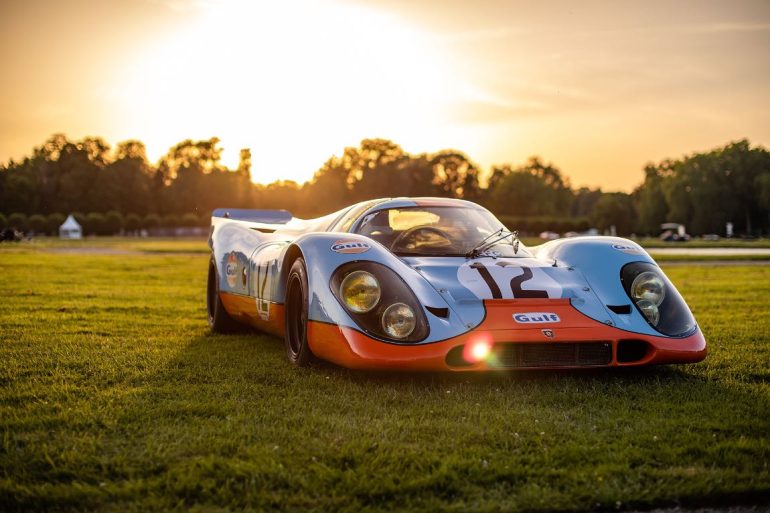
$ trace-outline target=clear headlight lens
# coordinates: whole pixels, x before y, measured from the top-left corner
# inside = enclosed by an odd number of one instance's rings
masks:
[[[630,289],[631,296],[639,305],[641,310],[642,301],[646,301],[655,306],[657,312],[657,307],[662,303],[665,297],[665,284],[661,277],[653,272],[647,271],[641,273],[634,279]]]
[[[402,339],[408,337],[414,330],[416,326],[416,316],[411,307],[403,303],[395,303],[387,308],[383,314],[382,319],[382,326],[385,332],[391,337],[395,339]]]
[[[641,299],[636,302],[638,307],[650,323],[656,326],[660,319],[660,315],[659,310],[657,305],[650,301],[645,299]]]
[[[378,304],[381,294],[381,288],[375,276],[368,272],[364,271],[354,271],[346,276],[342,281],[340,285],[339,295],[348,309],[356,313],[365,313],[370,311]]]

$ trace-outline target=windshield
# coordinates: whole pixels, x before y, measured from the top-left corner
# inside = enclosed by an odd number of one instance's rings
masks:
[[[437,207],[411,207],[386,209],[371,213],[364,217],[355,232],[370,237],[400,256],[463,256],[483,240],[504,227],[492,214],[484,210],[469,207],[447,206]],[[523,246],[516,254],[509,236],[491,245],[483,254],[502,257],[530,256]],[[490,241],[495,241],[499,236],[490,237]]]

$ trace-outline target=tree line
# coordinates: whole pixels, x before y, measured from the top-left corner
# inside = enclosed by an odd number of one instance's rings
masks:
[[[221,163],[221,142],[216,138],[201,141],[185,140],[175,145],[155,164],[149,163],[144,144],[133,139],[111,147],[101,138],[89,137],[75,142],[58,133],[34,149],[30,157],[0,165],[0,228],[10,226],[39,233],[54,233],[66,215],[73,212],[87,233],[105,234],[161,227],[207,226],[211,210],[217,207],[287,209],[300,218],[322,215],[359,201],[379,197],[416,196],[439,196],[469,199],[487,207],[510,227],[534,234],[544,230],[582,231],[592,226],[604,231],[614,225],[618,234],[658,234],[661,222],[682,222],[692,234],[723,233],[726,221],[734,223],[736,233],[767,234],[770,229],[770,152],[743,140],[709,151],[645,166],[644,180],[632,193],[604,192],[599,188],[573,188],[560,169],[536,156],[517,166],[507,164],[493,167],[483,180],[481,168],[462,152],[447,149],[434,153],[409,154],[393,141],[369,138],[328,159],[308,182],[278,181],[265,185],[252,182],[251,150],[241,149],[238,167],[231,170]]]

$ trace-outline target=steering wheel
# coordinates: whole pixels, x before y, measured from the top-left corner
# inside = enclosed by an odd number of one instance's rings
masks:
[[[429,226],[416,226],[406,230],[397,236],[389,248],[393,253],[397,249],[401,249],[400,246],[420,232],[432,233],[438,235],[446,240],[447,244],[440,247],[450,247],[454,245],[451,236],[445,231],[435,227]]]

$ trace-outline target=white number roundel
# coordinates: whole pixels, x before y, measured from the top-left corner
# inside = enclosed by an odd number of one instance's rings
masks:
[[[501,259],[493,260],[484,259],[466,262],[459,267],[457,275],[458,281],[480,299],[545,298],[561,298],[563,290],[559,283],[542,270],[542,263],[533,259],[521,259],[511,260]]]

